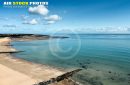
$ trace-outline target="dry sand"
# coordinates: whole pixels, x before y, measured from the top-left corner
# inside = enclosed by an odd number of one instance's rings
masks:
[[[3,38],[1,39],[0,40],[0,85],[32,85],[40,81],[47,80],[51,78],[53,78],[60,75],[64,73],[64,72],[61,71],[54,68],[38,64],[36,64],[29,62],[19,59],[17,59],[10,55],[10,53],[1,53],[4,52],[12,52],[17,51],[9,46],[9,45],[11,41],[11,39],[9,38]]]
[[[0,64],[0,85],[31,85],[35,83],[36,81],[29,77],[24,74],[21,73],[17,71],[15,71],[5,66]]]

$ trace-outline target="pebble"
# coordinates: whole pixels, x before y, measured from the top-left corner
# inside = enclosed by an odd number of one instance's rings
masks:
[[[116,80],[112,77],[109,79],[114,80]]]
[[[129,74],[126,75],[130,76],[130,72]]]
[[[108,73],[113,73],[110,71],[108,71]]]

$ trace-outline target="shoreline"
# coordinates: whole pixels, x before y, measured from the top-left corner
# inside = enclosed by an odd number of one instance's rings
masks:
[[[65,72],[60,70],[46,65],[38,64],[31,62],[21,59],[15,57],[11,55],[11,52],[16,52],[18,51],[10,46],[10,42],[11,42],[13,41],[9,38],[1,38],[0,41],[0,77],[3,79],[0,79],[0,85],[32,85],[39,82],[48,80],[52,78],[54,78],[65,73]],[[24,79],[28,81],[29,82],[24,82],[24,84],[19,84],[20,80],[22,83]],[[4,72],[1,70],[5,70],[6,72],[5,74],[1,74]],[[60,84],[55,84],[58,85],[67,85],[62,83]],[[11,76],[9,77],[9,79],[7,75]],[[17,76],[20,75],[20,77]],[[3,83],[6,82],[5,84]],[[2,78],[3,77],[5,78]]]

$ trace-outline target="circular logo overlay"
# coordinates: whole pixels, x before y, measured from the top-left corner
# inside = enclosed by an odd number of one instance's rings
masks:
[[[78,53],[81,47],[81,41],[80,37],[77,32],[73,31],[75,30],[66,30],[67,31],[66,33],[63,33],[63,30],[59,30],[55,31],[55,32],[51,34],[51,38],[49,40],[49,48],[50,50],[52,55],[60,59],[71,59],[75,57]],[[68,34],[68,31],[70,31],[69,32]]]

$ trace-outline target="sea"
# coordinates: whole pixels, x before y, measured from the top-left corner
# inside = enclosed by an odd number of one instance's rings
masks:
[[[23,52],[12,54],[16,56],[15,57],[26,60],[32,62],[46,65],[54,67],[60,69],[68,70],[80,68],[83,70],[72,77],[75,81],[79,82],[83,85],[130,85],[130,35],[128,34],[62,34],[64,35],[60,34],[57,36],[65,36],[69,38],[52,38],[47,40],[43,40],[23,41],[16,41],[11,43],[15,49],[16,48],[17,50],[24,51]]]

